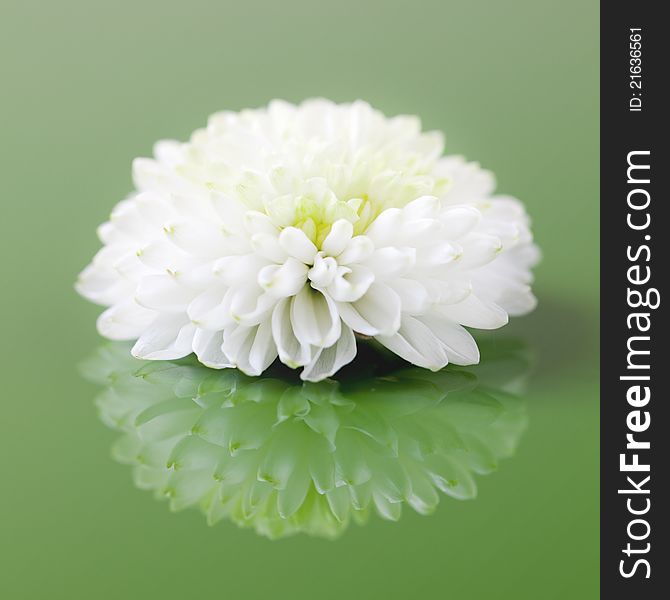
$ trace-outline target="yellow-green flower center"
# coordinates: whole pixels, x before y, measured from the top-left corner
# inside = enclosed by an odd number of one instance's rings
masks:
[[[327,192],[319,197],[309,194],[298,196],[282,196],[265,202],[265,210],[275,224],[281,227],[287,227],[291,226],[300,228],[319,249],[335,222],[342,219],[346,219],[354,225],[354,232],[358,234],[363,232],[370,223],[371,204],[366,194],[361,197],[344,200],[340,200],[331,192]]]

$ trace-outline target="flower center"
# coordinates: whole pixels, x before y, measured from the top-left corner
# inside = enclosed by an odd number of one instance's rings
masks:
[[[329,233],[334,222],[344,218],[355,225],[360,219],[361,214],[368,203],[366,198],[352,198],[348,200],[339,200],[331,190],[319,190],[320,193],[308,193],[298,196],[287,195],[275,198],[265,202],[265,209],[275,225],[281,228],[291,226],[301,229],[314,244],[319,248]]]

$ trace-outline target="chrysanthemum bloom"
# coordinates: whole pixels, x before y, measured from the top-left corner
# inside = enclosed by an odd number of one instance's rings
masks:
[[[112,339],[138,339],[131,352],[144,359],[175,359],[194,352],[202,363],[213,368],[237,367],[251,376],[260,374],[277,358],[292,368],[303,367],[301,378],[314,381],[330,376],[356,356],[356,335],[373,338],[411,363],[437,371],[449,362],[463,365],[479,362],[478,347],[466,328],[496,329],[507,323],[509,315],[524,314],[536,304],[529,285],[536,255],[523,206],[514,198],[493,196],[493,175],[458,157],[442,156],[443,142],[440,133],[423,133],[417,117],[401,116],[388,119],[363,102],[339,105],[323,100],[309,100],[298,106],[275,100],[265,109],[214,114],[205,129],[194,132],[189,143],[162,141],[156,145],[153,159],[136,159],[132,167],[136,191],[117,206],[98,232],[104,246],[81,275],[76,288],[88,299],[109,307],[98,319],[99,333]]]

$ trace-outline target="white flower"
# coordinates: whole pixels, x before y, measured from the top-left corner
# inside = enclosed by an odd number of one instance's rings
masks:
[[[302,379],[323,380],[351,361],[356,353],[356,334],[372,337],[411,363],[437,371],[449,362],[462,365],[479,362],[479,351],[467,328],[495,329],[507,323],[508,315],[522,314],[534,308],[530,268],[537,258],[523,206],[514,198],[493,196],[493,175],[458,157],[442,157],[443,143],[440,133],[422,133],[418,117],[401,116],[388,119],[363,102],[339,105],[323,100],[309,100],[298,106],[275,100],[265,109],[217,113],[185,143],[162,141],[155,146],[155,159],[135,159],[132,169],[136,191],[115,207],[109,221],[98,229],[104,246],[80,276],[76,289],[87,298],[109,308],[98,318],[99,333],[113,339],[137,339],[132,354],[145,359],[175,359],[194,352],[202,363],[213,368],[237,367],[252,376],[262,373],[277,357],[292,368],[303,367]]]

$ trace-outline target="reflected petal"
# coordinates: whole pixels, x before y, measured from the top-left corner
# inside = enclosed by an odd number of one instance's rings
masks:
[[[122,433],[112,452],[116,459],[133,466],[136,485],[168,499],[173,510],[199,506],[210,524],[225,518],[273,539],[301,532],[328,538],[338,537],[351,522],[364,523],[372,512],[387,520],[399,520],[405,505],[424,515],[433,512],[443,494],[462,500],[473,498],[477,492],[475,476],[495,471],[500,460],[512,454],[526,425],[524,402],[502,389],[516,388],[527,364],[518,346],[496,343],[483,370],[452,367],[433,373],[417,368],[393,369],[370,378],[355,367],[338,370],[339,381],[300,382],[294,372],[272,367],[273,376],[248,377],[235,368],[213,371],[192,360],[144,362],[128,356],[128,345],[120,342],[105,345],[83,366],[87,377],[108,387],[96,400],[104,423]],[[190,325],[175,317],[170,337],[143,341],[145,351],[179,354],[178,350],[189,335],[200,357],[215,366],[228,366],[239,356],[249,356],[248,364],[238,366],[249,372],[264,370],[272,359],[275,336],[288,348],[288,332],[255,326],[234,325],[223,333],[197,331],[195,337],[187,332]],[[303,374],[307,377],[330,373],[352,358],[356,350],[353,332],[347,327],[337,344],[313,355]],[[425,323],[415,320],[414,326],[432,331],[438,343],[461,356],[472,350],[467,340],[447,322]],[[289,322],[287,299],[275,309],[282,326]],[[300,355],[295,339],[290,353]]]

